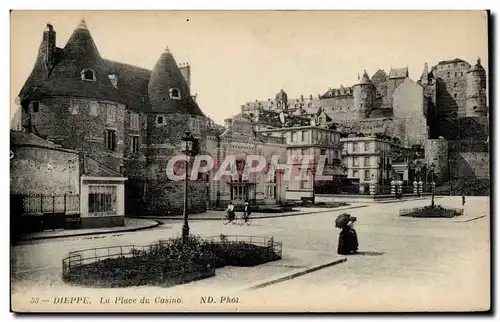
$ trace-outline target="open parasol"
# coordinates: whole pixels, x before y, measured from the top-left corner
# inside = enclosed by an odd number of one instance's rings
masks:
[[[345,213],[343,213],[336,218],[335,223],[335,227],[337,228],[341,228],[345,226],[347,224],[351,217],[349,214]]]

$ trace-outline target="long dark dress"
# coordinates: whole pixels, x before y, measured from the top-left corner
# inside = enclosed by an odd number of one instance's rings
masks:
[[[355,230],[350,228],[347,225],[342,228],[340,233],[339,236],[337,253],[341,255],[346,255],[351,253],[357,251],[358,247],[358,242],[357,235]]]

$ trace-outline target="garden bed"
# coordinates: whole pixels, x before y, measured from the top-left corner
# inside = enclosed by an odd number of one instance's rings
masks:
[[[351,204],[344,202],[318,202],[314,203],[307,201],[302,201],[299,205],[299,207],[308,208],[337,208],[343,206],[348,206]]]
[[[144,285],[155,285],[168,286],[185,283],[214,276],[216,268],[227,266],[255,266],[271,261],[281,259],[281,243],[278,250],[272,239],[267,239],[260,245],[246,241],[229,240],[225,235],[217,239],[206,240],[191,236],[185,244],[181,238],[177,238],[159,242],[155,244],[142,247],[130,246],[121,246],[72,252],[67,258],[63,259],[63,280],[68,283],[97,287],[124,287]],[[109,251],[119,249],[119,252]],[[102,256],[97,255],[104,252]]]
[[[452,218],[463,215],[463,209],[458,209],[448,208],[438,205],[433,206],[428,206],[416,208],[408,209],[404,209],[400,210],[400,216],[408,217],[423,218]]]

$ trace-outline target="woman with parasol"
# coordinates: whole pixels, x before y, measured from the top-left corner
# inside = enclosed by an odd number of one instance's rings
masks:
[[[338,244],[338,248],[337,252],[342,255],[346,255],[357,251],[358,247],[358,241],[356,232],[354,228],[354,223],[358,219],[355,217],[351,217],[348,213],[344,213],[339,215],[335,221],[336,227],[341,229],[339,236]]]

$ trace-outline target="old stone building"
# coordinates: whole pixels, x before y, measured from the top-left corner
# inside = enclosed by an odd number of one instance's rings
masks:
[[[343,133],[362,133],[366,135],[383,135],[399,138],[404,147],[422,146],[427,153],[425,159],[435,164],[439,172],[439,182],[455,178],[449,175],[449,167],[466,170],[463,172],[455,172],[455,176],[469,176],[484,175],[484,168],[488,167],[488,151],[486,142],[488,134],[488,110],[486,98],[486,73],[479,59],[473,67],[464,60],[458,59],[442,61],[430,69],[425,62],[421,78],[415,82],[410,77],[408,68],[391,68],[389,73],[379,70],[370,78],[366,70],[355,85],[329,89],[322,95],[309,95],[308,98],[290,99],[282,89],[273,100],[249,102],[241,106],[242,111],[259,121],[264,111],[284,112],[293,115],[309,117],[321,111],[327,115],[331,122],[337,123],[337,129]],[[446,153],[430,147],[436,145],[446,148]],[[443,158],[441,153],[445,153],[447,157]],[[470,152],[476,156],[471,158]]]
[[[168,47],[160,56],[155,66],[150,70],[106,59],[102,57],[84,21],[83,20],[70,37],[63,49],[56,47],[56,32],[52,24],[47,24],[34,67],[19,95],[22,108],[22,123],[25,131],[35,133],[64,147],[81,152],[127,177],[126,190],[127,212],[137,214],[144,213],[161,214],[181,212],[183,204],[183,182],[171,181],[166,174],[166,167],[170,157],[184,152],[183,134],[189,130],[197,140],[196,146],[202,154],[206,147],[206,135],[208,119],[200,109],[190,91],[190,66],[186,64],[178,65]],[[206,210],[207,191],[204,177],[189,182],[189,212],[201,212]]]
[[[64,148],[59,145],[41,138],[31,133],[12,131],[10,139],[12,155],[10,169],[11,218],[15,232],[50,229],[73,228],[88,228],[124,225],[125,195],[124,187],[126,179],[118,172],[78,151]]]
[[[211,206],[224,207],[230,202],[236,205],[241,205],[247,200],[252,204],[278,204],[285,201],[285,185],[282,172],[277,169],[270,176],[267,172],[272,171],[270,164],[273,156],[277,156],[280,163],[286,163],[286,142],[282,137],[266,135],[255,130],[255,124],[248,115],[239,114],[231,118],[226,119],[224,127],[211,125],[207,139],[207,153],[214,158],[214,170],[209,172],[208,184],[210,196],[209,202]],[[238,176],[236,180],[228,176],[223,177],[219,180],[214,180],[214,174],[221,168],[223,161],[233,157],[238,167]],[[243,170],[248,158],[262,156],[266,162],[264,169],[245,178]],[[254,163],[248,166],[256,166]]]

